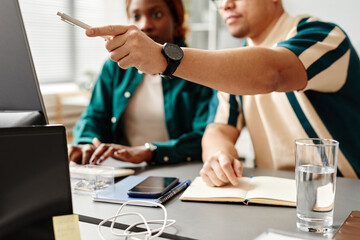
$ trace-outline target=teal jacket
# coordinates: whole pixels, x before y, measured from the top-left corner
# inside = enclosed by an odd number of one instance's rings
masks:
[[[206,124],[208,116],[208,103],[212,95],[212,90],[208,88],[175,77],[171,79],[162,78],[162,84],[164,99],[165,120],[170,140],[166,142],[153,142],[157,147],[156,153],[151,163],[172,163],[195,160],[201,160],[201,140]],[[127,70],[122,69],[114,62],[109,59],[104,65],[101,73],[94,87],[90,103],[75,126],[73,131],[74,139],[73,144],[87,143],[91,143],[94,137],[105,143],[120,143],[121,129],[119,125],[121,115],[141,81],[143,77],[136,68],[131,68]]]

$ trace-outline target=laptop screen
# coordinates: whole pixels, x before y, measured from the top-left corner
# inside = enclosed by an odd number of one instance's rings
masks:
[[[0,180],[1,191],[0,198],[0,239],[54,239],[52,224],[52,217],[60,215],[72,214],[72,204],[67,152],[66,134],[64,126],[39,126],[37,127],[0,128],[0,151],[1,155]]]

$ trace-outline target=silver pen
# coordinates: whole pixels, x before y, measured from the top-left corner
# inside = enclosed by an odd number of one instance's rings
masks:
[[[75,26],[75,25],[82,28],[86,30],[90,28],[91,28],[91,26],[83,22],[68,15],[64,13],[57,12],[57,15],[61,17],[61,20],[73,26]],[[102,38],[107,39],[107,37],[103,36],[101,36]]]

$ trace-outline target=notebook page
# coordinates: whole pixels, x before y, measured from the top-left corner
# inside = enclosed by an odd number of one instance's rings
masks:
[[[251,180],[254,187],[248,191],[247,195],[247,199],[263,198],[270,199],[274,199],[292,202],[296,202],[296,183],[294,179],[289,179],[274,177],[258,176],[260,177],[253,177]]]
[[[245,198],[247,190],[250,188],[250,178],[243,178],[239,179],[239,186],[235,187],[230,184],[222,187],[210,187],[203,181],[201,177],[197,177],[186,190],[180,198],[196,198],[200,199],[223,198]]]

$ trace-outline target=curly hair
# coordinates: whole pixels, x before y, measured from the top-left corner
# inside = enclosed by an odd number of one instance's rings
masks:
[[[174,38],[175,42],[182,41],[180,40],[185,41],[186,35],[186,31],[187,33],[188,29],[185,23],[185,10],[183,5],[182,0],[162,0],[165,2],[169,9],[171,13],[174,20],[175,25]],[[129,9],[131,1],[132,0],[126,0],[126,11],[128,18],[129,16]]]

